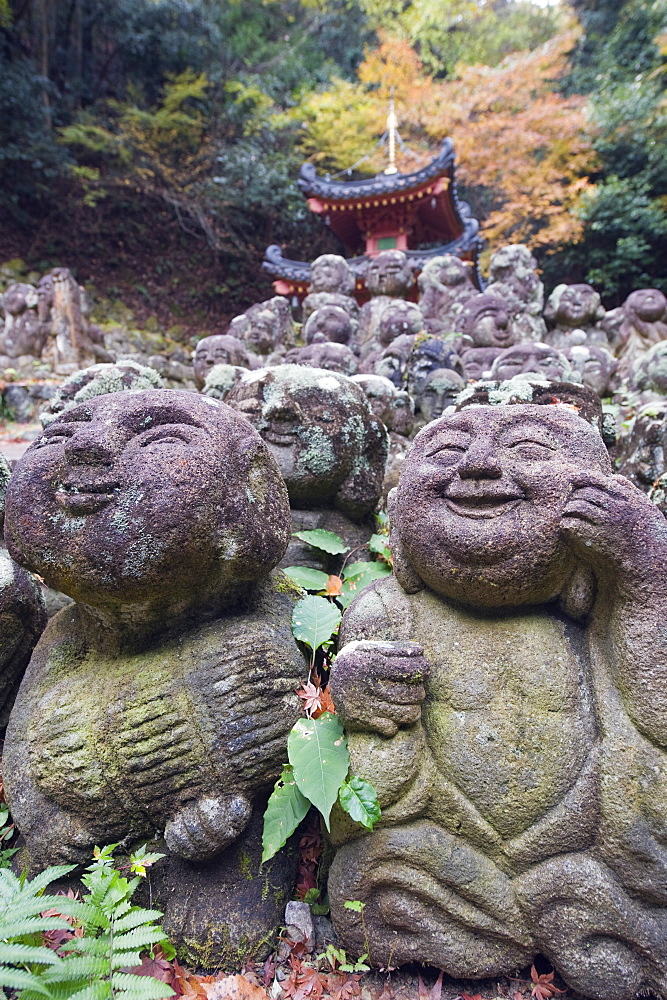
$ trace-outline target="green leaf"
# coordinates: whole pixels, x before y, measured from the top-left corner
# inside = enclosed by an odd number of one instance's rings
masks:
[[[330,813],[349,768],[349,754],[343,728],[338,716],[326,712],[317,719],[299,719],[288,736],[288,758],[293,767],[297,785],[302,794],[313,803],[322,815],[328,830]]]
[[[314,651],[331,638],[338,627],[342,617],[340,609],[334,604],[322,597],[314,596],[309,596],[300,600],[294,607],[292,618],[292,632],[295,639],[305,643]]]
[[[391,551],[387,543],[387,537],[380,534],[373,534],[370,539],[368,545],[371,552],[378,554],[390,565],[392,564],[392,556]]]
[[[317,591],[325,589],[328,582],[328,574],[322,571],[308,567],[296,566],[291,566],[283,569],[283,572],[294,582],[299,586],[306,590]]]
[[[264,819],[262,842],[263,850],[261,862],[263,864],[277,853],[305,817],[310,807],[310,803],[298,789],[291,766],[285,765],[267,804]]]
[[[348,900],[344,902],[344,908],[357,912],[361,913],[366,905],[365,903],[357,900]]]
[[[391,575],[391,569],[383,562],[375,561],[373,562],[359,562],[353,563],[346,567],[344,571],[341,593],[336,599],[342,604],[343,608],[347,608],[363,589],[374,581]]]
[[[313,529],[293,533],[293,537],[298,538],[315,548],[319,549],[331,555],[343,554],[350,550],[341,537],[335,533],[324,529]]]
[[[50,997],[51,993],[47,986],[42,982],[38,976],[24,970],[7,968],[0,967],[0,987],[6,987],[17,989],[29,988],[43,996]]]
[[[341,806],[351,817],[355,822],[359,823],[371,831],[375,823],[380,819],[381,811],[376,792],[372,784],[358,777],[352,777],[348,782],[344,780],[339,793],[339,801]]]

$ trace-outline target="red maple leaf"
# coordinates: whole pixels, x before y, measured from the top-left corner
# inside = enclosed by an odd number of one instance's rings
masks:
[[[531,968],[531,979],[534,984],[530,995],[537,1000],[550,1000],[556,994],[562,994],[567,991],[560,989],[553,985],[554,971],[550,973],[538,974],[534,964]]]

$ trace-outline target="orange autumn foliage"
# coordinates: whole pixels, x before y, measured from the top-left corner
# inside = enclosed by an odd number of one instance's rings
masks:
[[[359,85],[347,84],[337,95],[333,89],[317,96],[318,107],[310,106],[311,124],[326,100],[332,128],[309,131],[308,110],[301,116],[304,132],[303,151],[331,171],[343,169],[372,147],[383,130],[390,98],[394,98],[400,133],[413,154],[399,153],[398,168],[405,173],[420,168],[435,155],[440,141],[448,135],[454,139],[459,182],[478,194],[484,211],[476,208],[488,246],[493,248],[508,242],[523,242],[551,253],[581,238],[582,224],[575,212],[581,196],[592,187],[588,176],[596,167],[584,97],[558,94],[558,83],[568,68],[568,55],[577,40],[577,30],[571,27],[534,51],[512,55],[497,66],[459,66],[457,78],[439,82],[425,73],[417,55],[405,39],[383,35],[378,49],[368,52],[358,71]],[[364,165],[364,170],[381,171],[386,165],[386,151],[377,149]]]

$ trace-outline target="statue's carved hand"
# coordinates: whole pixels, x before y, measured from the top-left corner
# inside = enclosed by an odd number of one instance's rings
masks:
[[[421,646],[413,642],[380,642],[364,640],[348,643],[339,653],[332,669],[331,686],[334,701],[345,727],[351,731],[377,732],[386,737],[394,737],[399,727],[412,725],[419,719],[425,695],[424,680],[428,672],[428,665]]]
[[[592,470],[577,475],[572,481],[572,492],[566,504],[561,521],[563,533],[575,550],[587,561],[599,561],[626,570],[639,570],[656,565],[663,565],[667,554],[667,522],[658,508],[628,480],[621,476],[608,476]]]

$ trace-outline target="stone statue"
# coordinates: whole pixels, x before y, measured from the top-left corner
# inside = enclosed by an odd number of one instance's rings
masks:
[[[593,390],[600,397],[609,397],[616,388],[615,376],[618,366],[618,362],[611,352],[602,346],[594,345],[574,345],[563,352],[572,367],[577,373],[581,382]]]
[[[418,280],[420,291],[419,306],[429,331],[433,333],[449,333],[455,330],[455,320],[469,299],[480,294],[472,280],[472,268],[453,253],[431,258],[425,263]]]
[[[40,415],[41,426],[46,427],[63,413],[96,396],[125,391],[140,391],[165,388],[160,375],[151,368],[141,365],[134,361],[126,360],[111,364],[102,364],[94,365],[70,375],[57,389],[55,393],[49,400],[45,409]]]
[[[635,360],[656,343],[667,339],[667,299],[663,293],[656,289],[641,289],[631,293],[621,307],[622,320],[618,328],[617,336],[613,344],[614,351],[620,359],[620,376],[624,377],[628,375]]]
[[[354,341],[358,326],[357,320],[347,311],[338,305],[326,304],[311,312],[308,319],[304,325],[303,331],[306,344],[332,342],[347,345]]]
[[[217,365],[231,365],[246,368],[252,368],[251,355],[242,342],[234,336],[227,334],[207,336],[201,339],[196,346],[193,362],[194,377],[197,388],[201,390],[211,369]]]
[[[667,341],[662,341],[657,343],[636,360],[627,381],[627,387],[631,396],[635,397],[636,406],[655,400],[660,400],[667,396]]]
[[[459,349],[465,377],[468,381],[477,380],[489,377],[493,363],[498,356],[502,353],[503,349],[498,347],[463,347]]]
[[[563,383],[529,401],[530,384],[521,381],[525,398],[509,405],[510,393],[474,390],[455,412],[429,424],[416,438],[390,503],[395,576],[366,588],[345,614],[330,683],[336,707],[349,735],[352,771],[375,784],[383,816],[373,832],[360,835],[340,813],[331,827],[338,850],[328,878],[332,917],[343,948],[382,964],[428,963],[465,979],[495,976],[525,966],[539,952],[548,958],[572,989],[597,1000],[632,1000],[641,991],[665,994],[667,956],[664,828],[667,820],[667,651],[665,644],[667,533],[661,512],[627,480],[613,474],[599,431],[581,415],[599,408],[599,400],[585,387]],[[365,903],[363,914],[345,907],[347,899]]]
[[[22,569],[12,560],[4,546],[0,541],[0,730],[6,727],[11,709],[22,678],[34,647],[46,625],[47,617],[39,586],[32,576]],[[5,496],[10,477],[10,469],[4,457],[0,453],[0,540],[2,539],[4,516]]]
[[[392,423],[395,400],[399,392],[391,381],[385,377],[371,374],[357,374],[350,379],[361,387],[375,416],[389,429]]]
[[[527,246],[520,244],[513,244],[502,247],[491,256],[489,271],[489,283],[485,290],[486,294],[495,294],[505,301],[511,317],[511,324],[517,332],[517,340],[522,341],[545,341],[546,326],[542,316],[544,301],[544,287],[537,274],[537,262]]]
[[[387,453],[387,436],[384,427],[373,413],[361,387],[345,376],[321,369],[287,364],[246,374],[230,391],[226,401],[253,423],[275,457],[288,489],[293,515],[293,531],[321,527],[338,532],[352,547],[366,542],[373,530],[372,518],[367,517],[374,509],[379,498]],[[313,563],[313,553],[296,543],[290,545],[284,565]]]
[[[463,371],[461,360],[454,346],[454,341],[450,338],[440,338],[429,336],[421,336],[415,338],[407,366],[407,388],[410,394],[417,400],[421,395],[426,378],[432,372],[438,369],[448,369],[459,373]]]
[[[367,287],[372,299],[363,305],[360,310],[357,343],[359,352],[362,357],[374,349],[378,334],[380,321],[385,308],[392,300],[408,298],[414,285],[414,277],[408,258],[404,252],[399,250],[386,250],[378,254],[367,266],[365,277]]]
[[[247,372],[249,368],[224,364],[216,364],[208,373],[203,387],[201,390],[202,395],[209,396],[212,398],[224,401],[228,392]]]
[[[615,447],[616,465],[619,472],[628,478],[645,493],[651,491],[661,477],[667,472],[666,456],[667,440],[667,398],[643,404],[622,429]]]
[[[27,356],[40,358],[48,335],[48,328],[40,321],[37,308],[38,304],[37,290],[34,286],[24,283],[14,283],[9,286],[3,295],[0,295],[0,306],[4,315],[4,328],[0,336],[0,355],[12,360]]]
[[[518,343],[501,352],[494,361],[491,369],[490,378],[502,381],[530,373],[539,374],[548,380],[580,382],[580,377],[564,353],[547,344],[537,342]]]
[[[416,398],[416,403],[424,422],[428,423],[441,417],[445,409],[453,405],[458,395],[466,387],[466,382],[458,372],[448,368],[442,368],[431,371],[426,377]]]
[[[290,349],[285,356],[285,363],[291,365],[304,365],[314,368],[324,369],[348,376],[356,374],[358,370],[358,361],[354,353],[347,345],[331,342],[317,342],[304,347]]]
[[[392,341],[382,352],[380,356],[373,364],[374,373],[389,379],[397,388],[401,389],[407,386],[408,376],[408,367],[416,339],[415,335],[403,335]]]
[[[311,281],[308,294],[303,302],[302,320],[305,325],[313,312],[327,305],[334,305],[344,310],[355,321],[358,315],[358,305],[353,297],[356,281],[354,272],[343,256],[332,254],[324,254],[314,260],[311,266]]]
[[[406,391],[398,390],[390,380],[385,377],[376,375],[361,374],[351,377],[363,389],[375,415],[385,426],[389,432],[389,446],[382,488],[382,496],[385,500],[390,489],[397,484],[401,466],[410,445],[409,438],[414,428],[414,401]]]
[[[240,316],[233,319],[227,333],[240,338],[249,352],[259,356],[263,364],[276,364],[281,362],[287,349],[294,345],[295,333],[289,302],[283,296],[275,296],[271,299],[252,305]]]
[[[41,279],[38,285],[38,316],[47,326],[48,334],[41,358],[52,365],[57,374],[70,374],[95,361],[106,363],[111,361],[112,357],[104,348],[99,328],[91,326],[88,321],[84,294],[68,268],[55,268]]]
[[[389,300],[380,317],[376,338],[367,343],[361,354],[361,362],[362,370],[368,373],[374,373],[376,364],[383,358],[383,352],[396,340],[421,334],[426,335],[424,320],[419,307],[414,303],[399,299]]]
[[[294,690],[303,666],[289,629],[294,596],[269,573],[285,552],[290,530],[289,499],[275,462],[252,426],[224,404],[192,392],[157,390],[96,397],[62,414],[26,452],[12,476],[7,496],[7,543],[12,556],[77,602],[52,618],[31,660],[12,712],[4,750],[6,791],[12,814],[25,840],[29,867],[88,861],[94,845],[163,835],[170,854],[152,881],[153,900],[165,911],[165,930],[187,955],[210,967],[232,962],[240,949],[253,950],[279,920],[295,871],[284,855],[273,871],[259,870],[262,814],[269,790],[281,770],[287,735],[300,712]]]
[[[562,284],[556,287],[549,297],[544,310],[544,317],[550,328],[543,341],[563,351],[574,344],[597,344],[608,348],[609,342],[607,334],[600,324],[606,314],[599,295],[589,284]]]
[[[457,329],[460,334],[470,339],[466,342],[475,347],[491,347],[503,349],[517,342],[519,338],[510,321],[509,310],[503,299],[496,295],[484,293],[469,299],[457,319]]]

